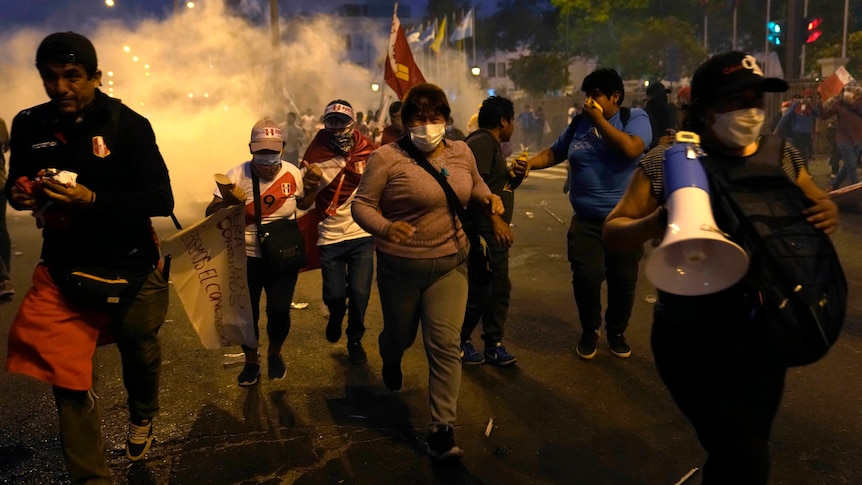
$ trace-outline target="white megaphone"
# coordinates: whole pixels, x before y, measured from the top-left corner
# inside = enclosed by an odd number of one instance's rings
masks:
[[[732,286],[746,274],[748,267],[748,255],[740,246],[727,239],[717,227],[711,210],[708,179],[698,157],[700,153],[698,135],[688,132],[678,132],[675,145],[666,150],[663,165],[665,191],[667,195],[668,225],[661,245],[652,252],[646,264],[645,275],[659,290],[678,295],[693,296],[715,293]]]

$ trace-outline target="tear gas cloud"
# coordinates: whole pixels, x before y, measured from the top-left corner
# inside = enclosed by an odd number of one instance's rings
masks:
[[[183,9],[164,20],[146,18],[131,24],[115,21],[34,28],[30,27],[0,35],[4,48],[0,54],[0,114],[9,125],[17,111],[48,101],[33,62],[38,44],[48,33],[70,29],[88,36],[96,47],[102,78],[102,91],[122,100],[127,105],[149,119],[170,172],[178,216],[186,226],[201,218],[215,188],[212,175],[249,159],[248,142],[252,125],[264,115],[282,123],[288,111],[303,113],[309,108],[318,117],[331,99],[347,99],[357,111],[374,111],[392,100],[394,93],[384,84],[382,63],[369,70],[348,60],[345,45],[346,29],[379,32],[368,52],[385,54],[390,25],[369,21],[345,25],[339,17],[318,16],[280,19],[281,44],[273,47],[266,11],[251,12],[244,18],[229,14],[220,1],[210,0],[192,10]],[[470,81],[465,54],[452,49],[440,59],[417,56],[427,81],[441,85],[449,94],[456,125],[463,128],[485,95]],[[380,83],[381,92],[371,92],[373,82]],[[254,25],[246,18],[265,17]],[[257,9],[254,2],[243,2]]]

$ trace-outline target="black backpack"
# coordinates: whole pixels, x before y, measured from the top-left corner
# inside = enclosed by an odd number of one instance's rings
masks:
[[[744,281],[751,288],[755,310],[752,320],[764,327],[751,329],[763,337],[766,348],[778,362],[788,366],[806,365],[815,362],[824,356],[837,339],[845,319],[848,288],[844,273],[830,237],[806,221],[802,211],[811,204],[798,185],[789,179],[782,167],[784,138],[772,135],[765,135],[756,154],[730,167],[709,163],[709,157],[704,158],[712,192],[713,213],[719,227],[748,252],[752,260]]]

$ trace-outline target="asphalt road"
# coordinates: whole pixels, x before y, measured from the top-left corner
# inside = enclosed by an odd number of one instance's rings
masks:
[[[655,370],[648,342],[654,288],[642,276],[628,337],[634,353],[627,361],[612,356],[604,343],[593,361],[580,361],[573,350],[580,333],[565,253],[565,234],[571,211],[561,190],[566,172],[558,168],[533,173],[518,191],[514,222],[516,242],[511,253],[513,296],[505,344],[519,358],[515,367],[502,369],[486,365],[464,368],[455,440],[467,452],[463,462],[445,467],[432,465],[424,452],[425,427],[428,421],[427,366],[421,345],[415,343],[404,359],[405,386],[401,393],[391,394],[382,384],[376,338],[383,324],[375,287],[367,317],[367,365],[347,364],[345,343],[331,344],[324,339],[325,318],[320,297],[320,271],[301,274],[294,301],[310,303],[306,309],[293,311],[293,327],[284,349],[288,377],[243,390],[235,384],[240,365],[226,364],[224,356],[238,349],[204,350],[175,297],[161,334],[165,348],[160,413],[156,421],[156,443],[143,461],[131,465],[123,455],[127,414],[116,349],[112,345],[98,350],[100,379],[95,389],[100,399],[110,463],[118,483],[154,484],[674,484],[705,459],[690,426],[676,408]],[[772,430],[772,484],[862,484],[862,302],[854,298],[862,283],[858,251],[862,222],[859,210],[848,210],[835,240],[844,261],[851,292],[846,329],[828,356],[814,365],[790,370],[783,404]],[[56,413],[48,384],[4,372],[0,376],[0,483],[49,484],[67,482],[59,446]],[[13,243],[15,298],[0,304],[0,338],[4,340],[37,258],[40,242],[30,215],[8,212]],[[157,221],[162,236],[174,233],[169,221]],[[825,165],[814,162],[811,170],[824,182]],[[687,483],[701,482],[697,472]],[[0,357],[5,360],[6,348],[0,345]]]

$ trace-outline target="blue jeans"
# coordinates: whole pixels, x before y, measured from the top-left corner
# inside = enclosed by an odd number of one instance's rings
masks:
[[[347,310],[348,322],[346,333],[348,340],[360,340],[365,332],[364,319],[370,296],[373,272],[374,237],[364,237],[318,247],[321,261],[323,296],[323,300],[329,310],[331,323],[337,322],[339,327]]]
[[[859,182],[857,171],[857,162],[862,152],[862,143],[851,144],[845,143],[838,143],[837,146],[843,160],[843,164],[837,173],[833,188],[839,188],[844,180],[848,178],[849,184],[854,184]]]

